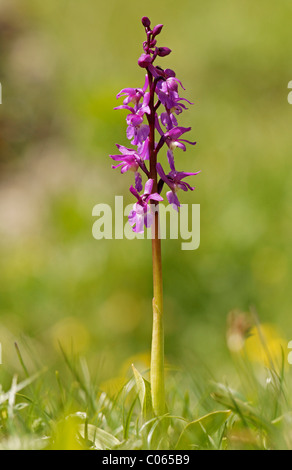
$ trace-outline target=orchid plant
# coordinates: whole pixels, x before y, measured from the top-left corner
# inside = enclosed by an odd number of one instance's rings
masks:
[[[129,222],[134,232],[143,233],[145,227],[152,227],[153,292],[153,321],[150,376],[152,404],[154,412],[157,416],[162,415],[165,411],[164,358],[163,305],[163,297],[161,251],[161,241],[159,237],[159,202],[163,200],[161,194],[165,184],[168,188],[166,195],[168,201],[176,211],[179,211],[180,204],[177,194],[179,189],[186,191],[196,189],[184,180],[188,177],[196,175],[200,172],[191,173],[176,170],[174,155],[175,148],[186,150],[186,143],[193,145],[197,142],[191,142],[182,138],[192,127],[182,127],[178,125],[177,116],[187,109],[186,104],[193,104],[188,100],[179,96],[179,88],[185,89],[173,70],[169,69],[164,69],[153,63],[158,59],[168,56],[171,52],[169,47],[157,47],[157,37],[161,32],[164,25],[158,24],[152,30],[150,21],[148,17],[142,17],[142,23],[145,29],[146,39],[143,43],[143,52],[138,61],[138,65],[145,70],[145,81],[142,88],[124,88],[117,95],[117,99],[123,98],[123,104],[113,109],[127,110],[126,122],[127,126],[126,135],[132,146],[131,148],[116,144],[120,154],[109,156],[117,163],[111,168],[120,168],[122,174],[128,171],[135,172],[134,185],[130,187],[130,191],[137,200],[134,205],[129,215]],[[169,170],[166,170],[158,160],[158,154],[166,146]],[[143,174],[146,178],[143,194]]]

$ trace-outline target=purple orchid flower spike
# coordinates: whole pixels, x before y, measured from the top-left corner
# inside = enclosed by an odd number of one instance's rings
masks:
[[[157,171],[163,183],[167,184],[171,190],[166,193],[167,198],[169,203],[173,206],[174,209],[178,211],[180,204],[176,193],[181,188],[184,192],[189,190],[193,191],[195,188],[190,186],[187,182],[181,180],[187,177],[196,175],[200,173],[200,171],[194,173],[186,172],[177,172],[174,167],[170,173],[166,175],[160,163],[157,163]]]
[[[111,155],[112,159],[119,163],[112,168],[121,168],[121,174],[131,170],[135,175],[135,188],[131,187],[131,192],[139,199],[129,219],[135,231],[140,232],[145,224],[142,219],[148,214],[148,202],[154,182],[156,196],[157,176],[153,172],[153,167],[160,177],[159,187],[160,191],[165,183],[171,188],[167,195],[168,200],[177,211],[180,204],[176,194],[179,189],[186,191],[194,189],[182,179],[198,173],[176,172],[174,158],[174,150],[177,146],[185,152],[187,143],[195,146],[196,142],[191,142],[181,137],[186,133],[190,131],[192,127],[182,127],[178,125],[177,116],[187,109],[185,102],[192,104],[189,100],[180,96],[179,89],[185,90],[180,80],[176,77],[176,73],[170,68],[163,69],[153,64],[157,57],[166,57],[172,52],[168,47],[157,47],[157,38],[164,26],[160,23],[152,28],[149,18],[143,16],[142,21],[147,37],[143,44],[143,52],[138,60],[138,65],[146,71],[144,84],[142,88],[124,88],[117,94],[117,98],[123,97],[123,104],[114,108],[128,111],[126,118],[127,125],[126,134],[132,145],[136,147],[136,150],[117,145],[122,155]],[[167,156],[171,171],[166,175],[160,163],[156,165],[158,158],[158,154],[165,143],[167,147]],[[145,186],[145,191],[143,195],[139,195],[143,188],[141,171],[146,175],[148,180]],[[152,130],[153,126],[160,136],[159,142],[155,142]],[[159,117],[157,111],[161,104],[164,108]],[[153,166],[154,153],[156,161]],[[148,160],[149,168],[145,167]],[[157,99],[155,104],[155,95]]]
[[[133,228],[133,231],[137,233],[144,233],[144,226],[149,227],[153,224],[153,215],[150,208],[149,203],[151,201],[156,201],[158,202],[163,200],[163,197],[156,193],[152,193],[153,186],[154,182],[153,179],[149,179],[145,185],[144,194],[141,196],[133,186],[130,187],[130,192],[136,197],[138,201],[134,204],[133,209],[130,213],[128,219],[130,224]]]

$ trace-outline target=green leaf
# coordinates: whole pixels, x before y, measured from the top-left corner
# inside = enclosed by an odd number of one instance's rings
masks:
[[[116,437],[100,428],[99,428],[91,424],[86,423],[79,425],[78,429],[81,436],[86,442],[98,450],[109,450],[113,449],[121,444],[121,443]]]
[[[41,371],[34,374],[20,383],[17,383],[17,378],[16,374],[13,378],[11,387],[9,391],[5,393],[0,392],[0,405],[8,401],[12,402],[17,394],[22,390],[25,388],[38,378],[43,372],[44,371]]]
[[[136,396],[132,403],[129,411],[124,422],[124,439],[127,440],[129,436],[129,431],[131,423],[131,420],[136,402],[138,397]]]
[[[16,404],[14,407],[14,409],[18,411],[23,409],[29,406],[29,404],[24,402],[23,402]]]
[[[221,384],[217,384],[216,389],[211,395],[213,399],[230,409],[241,418],[241,419],[245,426],[249,422],[251,422],[258,427],[264,428],[268,431],[272,431],[272,425],[262,416],[258,413],[257,409],[252,406],[248,403],[241,399],[239,394],[228,387]]]
[[[209,440],[212,435],[224,424],[231,412],[232,411],[227,411],[216,411],[206,415],[194,421],[187,424],[183,430],[176,445],[176,449],[185,450],[189,450],[199,446]]]
[[[138,392],[139,400],[141,405],[142,413],[144,419],[147,420],[153,417],[153,412],[151,394],[151,387],[149,382],[140,374],[136,368],[132,364],[132,368]]]

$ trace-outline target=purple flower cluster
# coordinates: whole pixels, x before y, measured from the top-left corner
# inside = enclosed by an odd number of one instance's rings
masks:
[[[185,151],[186,147],[185,143],[193,145],[197,144],[181,137],[192,129],[189,127],[185,128],[178,125],[177,116],[187,109],[185,103],[193,104],[186,99],[179,96],[179,87],[184,88],[174,71],[170,69],[163,69],[153,62],[159,57],[164,57],[170,54],[171,50],[166,47],[157,47],[157,37],[161,32],[164,25],[158,24],[152,30],[149,18],[143,16],[142,21],[146,34],[146,39],[142,46],[144,51],[138,60],[138,65],[146,70],[145,81],[143,88],[124,88],[117,95],[117,99],[123,97],[123,104],[113,109],[123,109],[127,111],[126,121],[127,125],[126,136],[134,148],[130,148],[116,144],[120,154],[109,156],[117,163],[111,168],[120,168],[122,173],[132,170],[135,174],[135,187],[131,186],[130,191],[138,199],[129,216],[129,220],[134,232],[143,233],[144,229],[152,224],[153,216],[150,206],[164,200],[160,194],[165,183],[170,190],[166,193],[168,202],[178,211],[180,204],[176,193],[180,188],[184,191],[196,189],[183,180],[187,177],[196,175],[200,172],[193,173],[177,171],[175,167],[174,151],[177,147]],[[165,144],[167,148],[167,158],[170,170],[165,172],[161,164],[157,160],[158,153]],[[147,179],[144,189],[144,194],[140,195],[143,189],[142,176],[143,172]],[[161,105],[164,109],[159,115],[157,111]],[[155,140],[155,132],[159,137],[158,143]]]

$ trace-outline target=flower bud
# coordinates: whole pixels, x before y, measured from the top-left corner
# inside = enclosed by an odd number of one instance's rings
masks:
[[[160,24],[156,25],[153,29],[153,37],[154,37],[159,34],[161,33],[163,26],[162,24]]]
[[[176,73],[171,69],[165,69],[165,73],[167,78],[171,77],[175,77],[176,75]]]
[[[171,49],[170,49],[167,47],[161,47],[157,48],[157,55],[161,57],[163,57],[169,55],[171,53]]]
[[[142,54],[138,60],[138,65],[143,68],[147,68],[152,62],[152,59],[150,55],[148,54]]]
[[[144,16],[141,21],[142,21],[143,26],[146,28],[146,27],[150,27],[150,25],[151,23],[149,18],[145,16]]]

